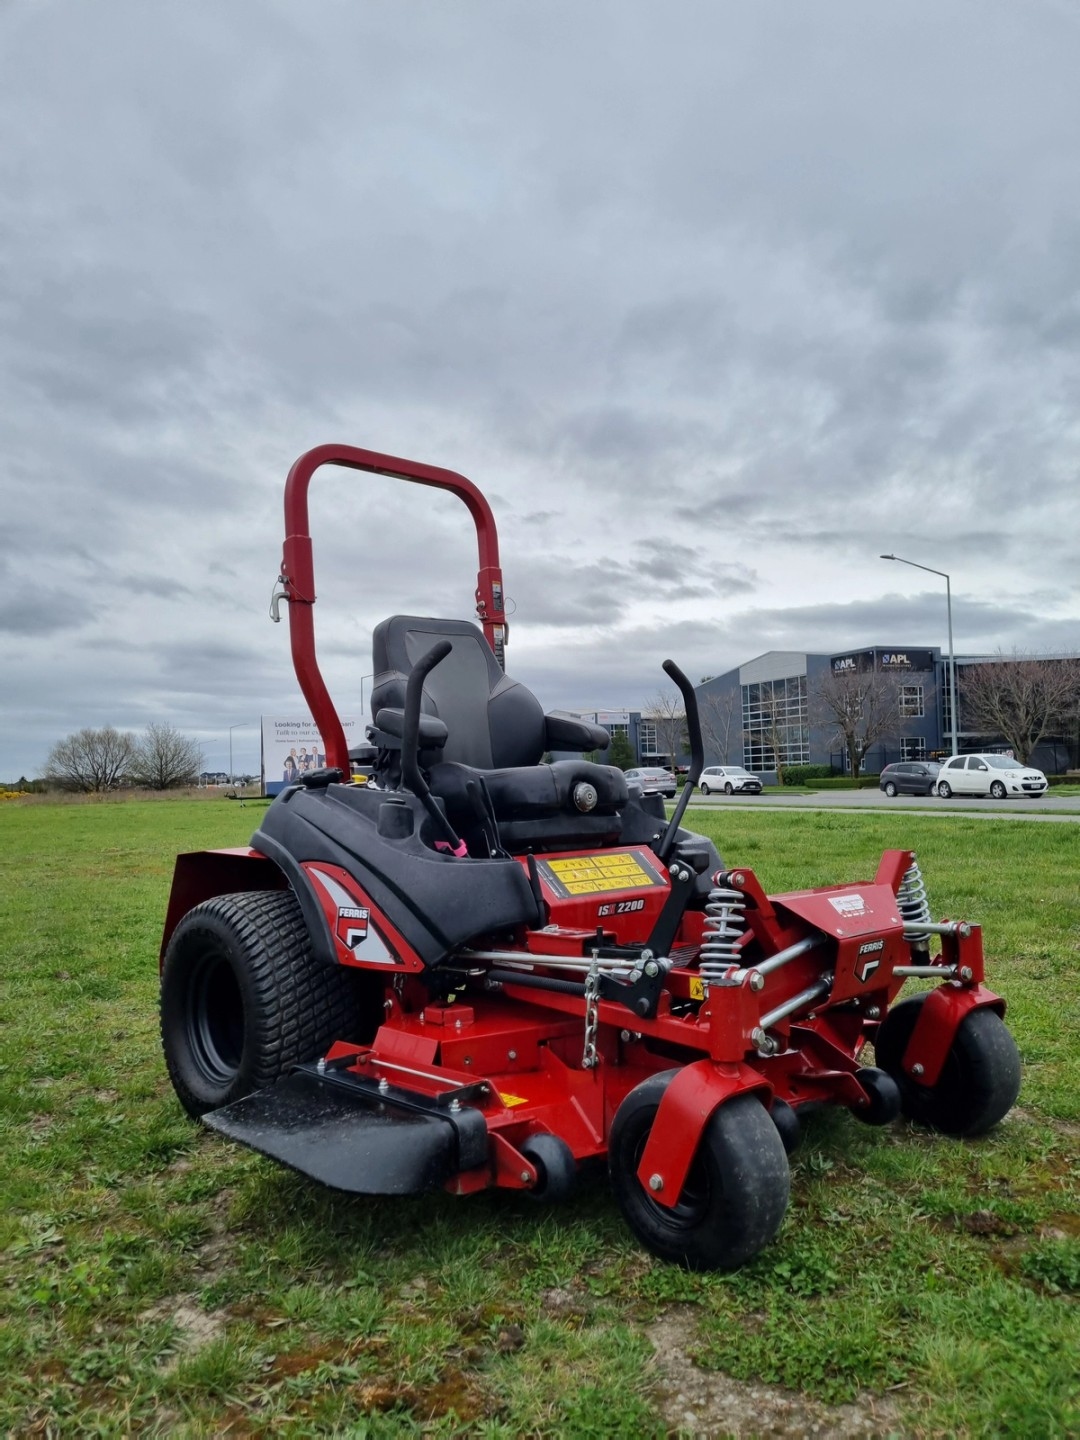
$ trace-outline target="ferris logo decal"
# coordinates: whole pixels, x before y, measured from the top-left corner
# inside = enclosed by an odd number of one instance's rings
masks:
[[[857,953],[858,957],[875,955],[879,958],[867,958],[860,964],[856,964],[855,972],[860,983],[866,984],[869,978],[880,966],[882,953],[884,949],[884,940],[880,939],[876,941],[866,943],[860,946]]]
[[[354,950],[367,938],[370,914],[369,908],[338,906],[337,936],[348,949]]]
[[[851,894],[835,897],[829,897],[829,902],[838,913],[845,916],[860,916],[864,914],[866,907],[862,896],[858,894]]]

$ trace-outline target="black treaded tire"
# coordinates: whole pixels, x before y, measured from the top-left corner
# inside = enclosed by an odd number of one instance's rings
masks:
[[[527,1137],[519,1146],[521,1154],[535,1166],[538,1177],[537,1184],[527,1192],[531,1199],[544,1203],[558,1203],[566,1200],[576,1188],[577,1168],[573,1153],[565,1141],[551,1133],[537,1133]]]
[[[877,1064],[898,1082],[903,1113],[911,1120],[957,1138],[972,1138],[987,1132],[1007,1114],[1018,1097],[1021,1080],[1021,1063],[1015,1041],[999,1015],[985,1007],[970,1012],[961,1022],[936,1085],[929,1087],[920,1085],[902,1069],[903,1057],[926,995],[915,995],[893,1006],[880,1028],[874,1044]]]
[[[321,1057],[333,1041],[369,1039],[383,1014],[374,1012],[372,982],[378,978],[316,963],[298,900],[292,891],[259,891],[222,895],[194,907],[180,920],[168,944],[161,977],[160,1008],[161,1037],[169,1076],[183,1108],[195,1118],[273,1083],[295,1064]]]
[[[731,796],[734,792],[734,788],[731,782],[726,782],[724,786],[724,790],[726,795]]]
[[[902,1113],[902,1098],[899,1087],[893,1076],[880,1067],[863,1066],[856,1071],[855,1077],[866,1092],[868,1097],[865,1104],[850,1106],[851,1114],[862,1123],[873,1126],[889,1124]]]
[[[704,796],[708,796],[711,792],[709,787],[707,783],[702,783],[699,788],[700,788],[700,793]]]
[[[725,1102],[710,1116],[678,1204],[673,1209],[659,1205],[635,1174],[664,1091],[678,1070],[651,1076],[628,1094],[616,1113],[609,1138],[609,1172],[614,1195],[625,1220],[645,1247],[661,1258],[693,1270],[731,1270],[753,1258],[776,1236],[786,1212],[790,1189],[790,1172],[783,1142],[766,1108],[754,1094],[740,1094]]]
[[[1005,799],[1007,794],[1006,788],[1003,782],[995,780],[990,787],[990,796],[998,800]]]

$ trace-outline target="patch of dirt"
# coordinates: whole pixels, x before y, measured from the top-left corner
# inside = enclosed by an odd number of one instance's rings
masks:
[[[1015,1119],[1035,1125],[1044,1125],[1071,1139],[1080,1139],[1080,1124],[1050,1116],[1040,1114],[1017,1104],[1008,1114],[1001,1123],[1005,1124]]]
[[[173,1344],[173,1350],[161,1366],[162,1373],[166,1374],[174,1370],[184,1356],[200,1349],[223,1333],[227,1317],[224,1311],[205,1312],[192,1298],[172,1297],[161,1301],[138,1316],[140,1322],[151,1323],[167,1320],[174,1324],[177,1332]]]
[[[585,1294],[559,1287],[542,1292],[541,1303],[546,1313],[560,1319],[585,1319],[591,1308],[590,1298]]]
[[[854,1403],[831,1406],[779,1386],[734,1380],[720,1372],[701,1370],[687,1355],[687,1337],[697,1333],[700,1313],[694,1306],[684,1305],[668,1309],[645,1332],[654,1347],[659,1407],[666,1421],[680,1434],[729,1436],[736,1440],[757,1440],[761,1437],[854,1437],[865,1440],[897,1434],[897,1409],[892,1399],[863,1392]]]

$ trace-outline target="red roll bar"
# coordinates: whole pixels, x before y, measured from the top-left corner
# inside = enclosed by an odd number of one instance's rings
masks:
[[[508,634],[495,521],[485,497],[471,481],[456,472],[349,446],[323,445],[304,453],[292,466],[285,485],[285,537],[281,570],[272,610],[275,620],[277,599],[289,600],[290,643],[296,676],[326,748],[327,764],[341,769],[347,778],[350,773],[347,743],[339,717],[323,681],[316,658],[312,607],[316,600],[307,496],[309,483],[315,471],[322,465],[333,464],[452,491],[469,507],[477,531],[479,566],[475,596],[479,621],[501,667],[505,665],[505,645]]]

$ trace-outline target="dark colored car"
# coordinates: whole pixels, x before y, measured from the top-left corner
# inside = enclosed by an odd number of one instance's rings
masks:
[[[936,793],[937,776],[940,769],[938,762],[932,761],[893,762],[880,771],[879,788],[890,797],[900,794],[931,795]]]

